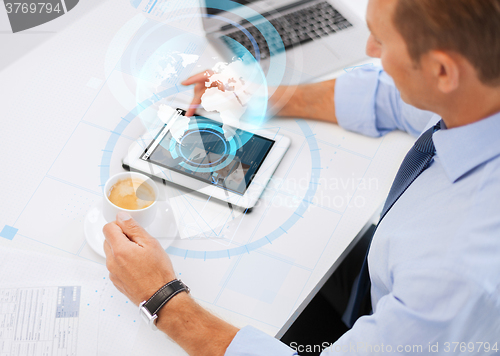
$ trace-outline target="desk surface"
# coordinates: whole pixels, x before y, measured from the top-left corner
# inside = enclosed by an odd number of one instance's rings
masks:
[[[329,124],[293,119],[272,119],[264,127],[291,137],[292,144],[257,207],[249,214],[231,212],[227,207],[169,186],[161,187],[169,197],[182,235],[169,251],[177,273],[191,287],[193,295],[201,304],[239,326],[250,324],[273,335],[280,334],[342,256],[365,225],[373,218],[388,192],[392,178],[413,139],[400,132],[378,139],[366,138]],[[120,162],[132,141],[144,131],[143,123],[155,116],[155,104],[144,110],[144,116],[128,120],[123,119],[136,107],[141,90],[151,90],[149,96],[158,89],[131,75],[131,53],[140,58],[134,41],[148,23],[128,2],[109,0],[2,71],[0,76],[3,117],[0,124],[1,180],[0,231],[6,226],[14,233],[8,238],[0,238],[0,246],[16,247],[91,261],[103,265],[105,261],[87,245],[83,231],[83,218],[90,207],[101,199],[103,179],[122,170]],[[191,91],[180,91],[158,101],[184,105],[189,102]],[[258,240],[262,241],[261,248],[231,255],[232,249]],[[140,337],[123,342],[117,332],[110,336],[133,349],[144,343]],[[168,29],[194,32],[201,27],[195,24],[178,23]],[[209,62],[215,53],[207,46],[203,55]],[[171,342],[158,337],[158,350]],[[137,335],[145,333],[143,327],[133,324]],[[193,72],[204,69],[205,63],[199,62]],[[297,210],[305,201],[306,210]],[[221,251],[228,251],[227,256],[221,257]]]

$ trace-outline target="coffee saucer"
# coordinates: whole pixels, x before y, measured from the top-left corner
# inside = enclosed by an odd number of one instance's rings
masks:
[[[165,249],[169,247],[174,240],[178,238],[178,230],[175,218],[169,203],[157,201],[158,207],[156,217],[154,221],[146,230],[148,232],[160,242],[161,246]],[[103,257],[105,256],[103,245],[105,239],[102,230],[107,223],[103,216],[102,207],[102,200],[91,207],[85,216],[84,225],[84,231],[87,242],[92,249],[98,254]]]

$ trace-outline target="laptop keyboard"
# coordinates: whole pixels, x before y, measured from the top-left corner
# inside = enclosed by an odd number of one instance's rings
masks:
[[[317,3],[301,9],[270,20],[267,22],[257,25],[259,29],[253,26],[243,26],[255,40],[259,50],[261,60],[283,51],[283,47],[279,44],[282,42],[284,46],[284,50],[330,35],[348,28],[353,25],[329,3],[325,1]],[[246,48],[253,56],[257,58],[252,42],[244,32],[238,29],[226,34],[222,38],[236,55],[243,55],[236,45],[226,37],[232,38]],[[275,28],[270,28],[269,22]],[[274,30],[274,29],[279,33],[279,38]]]

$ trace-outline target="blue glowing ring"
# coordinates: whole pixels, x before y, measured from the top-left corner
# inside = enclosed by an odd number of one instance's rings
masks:
[[[320,151],[315,136],[307,123],[303,120],[298,120],[297,122],[305,137],[309,147],[312,166],[311,178],[305,195],[298,207],[286,221],[272,232],[257,240],[244,245],[229,249],[210,251],[198,251],[179,248],[171,246],[166,249],[167,254],[179,256],[184,258],[205,259],[209,259],[230,258],[240,254],[249,253],[266,245],[270,244],[288,231],[297,222],[303,217],[316,193],[318,186],[321,172],[320,168],[321,164]],[[160,93],[141,103],[124,117],[114,129],[105,147],[101,161],[100,169],[101,186],[104,190],[104,185],[110,176],[109,168],[111,164],[112,153],[120,136],[133,119],[140,114],[143,110],[157,101],[174,94],[187,90],[187,88],[175,86]]]
[[[229,150],[226,149],[227,156],[223,157],[222,162],[217,165],[213,167],[200,167],[200,165],[195,165],[193,166],[189,164],[189,160],[182,162],[182,167],[189,170],[196,172],[207,173],[211,173],[217,171],[226,167],[232,162],[236,155],[236,152],[239,147],[237,147],[237,142],[235,141],[233,135],[233,138],[226,142],[229,143]],[[225,133],[220,126],[213,124],[209,122],[198,121],[197,123],[192,123],[188,126],[188,130],[198,131],[202,129],[208,129],[217,131],[223,135]],[[172,138],[169,145],[169,149],[171,153],[175,153],[177,157],[183,153],[176,151],[179,147],[176,143],[175,139]]]
[[[180,143],[179,151],[181,155],[187,162],[200,166],[210,166],[216,164],[226,157],[224,157],[227,152],[227,144],[224,138],[214,132],[210,130],[200,130],[196,131],[193,131],[189,133],[183,137]],[[196,133],[197,132],[207,132],[217,136],[224,144],[224,153],[219,160],[206,164],[197,163],[192,161],[183,154],[182,149],[182,143],[185,138],[192,134]]]

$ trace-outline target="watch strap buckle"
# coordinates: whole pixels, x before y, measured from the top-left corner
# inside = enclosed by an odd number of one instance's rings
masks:
[[[139,312],[144,321],[154,330],[157,330],[156,321],[158,317],[156,314],[152,315],[149,311],[144,305],[147,301],[144,301],[140,303],[139,308]]]

